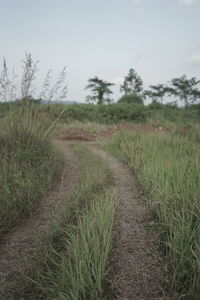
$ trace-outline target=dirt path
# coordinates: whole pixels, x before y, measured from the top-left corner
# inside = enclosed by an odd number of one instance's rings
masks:
[[[23,276],[31,257],[35,252],[38,246],[39,236],[43,233],[47,231],[51,221],[51,217],[60,209],[72,192],[74,186],[78,183],[79,177],[79,165],[76,157],[70,149],[62,142],[56,142],[59,149],[64,155],[66,159],[66,164],[63,171],[62,177],[60,182],[54,191],[49,193],[42,199],[38,208],[31,217],[25,220],[4,238],[0,245],[0,299],[14,299],[11,295],[13,294],[16,284]]]
[[[117,193],[116,200],[118,205],[114,227],[114,235],[113,250],[111,254],[109,278],[110,282],[108,299],[133,300],[143,300],[170,299],[165,296],[163,289],[165,285],[164,281],[162,261],[159,256],[159,252],[155,234],[149,230],[150,215],[148,207],[143,198],[142,192],[138,187],[137,183],[130,171],[121,163],[111,155],[106,153],[90,143],[89,147],[91,151],[102,157],[107,163],[112,172],[116,183]],[[56,214],[72,192],[74,186],[78,183],[79,177],[79,164],[76,157],[67,145],[62,142],[56,142],[61,152],[65,155],[66,161],[61,181],[55,190],[43,198],[38,209],[34,213],[31,217],[23,221],[20,225],[7,235],[0,245],[0,299],[14,299],[12,295],[17,285],[25,273],[31,257],[37,250],[40,235],[48,230],[52,215]]]
[[[142,192],[138,187],[136,182],[133,176],[127,168],[116,159],[103,151],[98,149],[94,146],[90,146],[90,150],[103,157],[112,171],[116,183],[117,191],[117,199],[118,207],[115,220],[114,231],[114,247],[111,255],[110,286],[111,293],[108,299],[133,300],[145,300],[168,299],[164,294],[163,288],[164,284],[161,260],[159,256],[158,246],[156,242],[155,233],[149,231],[150,214],[148,207],[143,198]]]

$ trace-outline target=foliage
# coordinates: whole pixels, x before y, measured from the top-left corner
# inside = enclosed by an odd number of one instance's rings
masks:
[[[117,104],[102,105],[82,104],[69,106],[67,110],[63,115],[62,119],[68,121],[74,120],[83,121],[97,121],[101,123],[112,124],[116,122],[125,121],[130,121],[141,122],[145,121],[146,117],[146,113],[145,108],[142,104],[138,104],[132,103],[133,104],[121,103],[115,103]]]
[[[122,96],[118,101],[118,103],[130,103],[143,104],[143,99],[141,95],[135,94],[129,94]]]
[[[120,88],[120,91],[124,93],[124,95],[134,94],[138,95],[141,94],[141,93],[143,89],[143,82],[141,78],[134,69],[131,68],[127,76],[125,76],[124,81]]]
[[[97,104],[111,103],[111,99],[108,97],[113,93],[110,88],[110,87],[114,85],[113,83],[110,83],[102,80],[97,77],[93,77],[95,78],[91,78],[87,81],[90,83],[86,86],[86,89],[91,89],[91,90],[93,94],[92,96],[88,96],[87,99],[88,102],[97,102]],[[104,97],[107,96],[107,98]]]
[[[194,77],[188,79],[186,75],[180,76],[182,77],[172,79],[170,83],[171,83],[171,86],[167,88],[168,95],[169,94],[174,96],[178,96],[183,103],[186,108],[188,108],[191,104],[195,103],[199,98],[200,100],[200,91],[197,86],[200,82],[200,80],[198,80]]]
[[[77,120],[83,122],[98,122],[104,124],[111,124],[121,122],[127,122],[129,121],[139,123],[145,123],[150,120],[160,120],[161,123],[170,122],[175,122],[183,125],[187,125],[191,123],[199,123],[200,119],[199,117],[200,113],[198,106],[193,106],[187,109],[179,108],[175,106],[171,105],[166,105],[158,103],[153,103],[147,106],[139,104],[131,103],[115,103],[107,105],[78,104],[68,106],[66,110],[62,115],[61,120],[68,123],[74,120]],[[58,110],[62,110],[62,107],[59,106]],[[53,119],[54,110],[52,110],[52,117]],[[55,110],[55,117],[56,115],[56,108]],[[45,109],[46,105],[42,108]]]
[[[162,102],[164,96],[167,92],[166,86],[162,84],[157,84],[159,85],[152,85],[150,86],[151,90],[145,90],[144,93],[145,97],[147,97],[151,98],[152,102],[153,103],[158,102],[160,100]]]
[[[177,107],[173,105],[167,105],[159,103],[153,103],[147,106],[141,104],[129,103],[115,103],[107,105],[79,104],[77,104],[66,106],[62,104],[45,104],[35,105],[38,103],[34,100],[31,104],[33,113],[28,112],[27,116],[30,126],[34,115],[37,115],[41,119],[49,120],[49,129],[56,119],[57,120],[59,115],[61,114],[59,121],[69,123],[76,120],[82,122],[96,122],[104,124],[110,124],[122,122],[126,122],[145,123],[151,120],[159,120],[161,125],[169,122],[173,122],[172,127],[174,123],[182,126],[200,122],[200,112],[199,105],[193,105],[186,109]],[[10,105],[12,106],[12,110],[15,115],[20,114],[21,108],[21,101],[10,103],[0,103],[0,123],[2,117],[9,114]],[[47,126],[45,130],[48,130]]]

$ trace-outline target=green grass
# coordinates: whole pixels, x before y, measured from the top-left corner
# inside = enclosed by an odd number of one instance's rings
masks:
[[[75,120],[82,122],[95,122],[103,124],[114,124],[122,122],[133,122],[139,124],[149,123],[149,120],[155,120],[159,122],[161,126],[163,126],[168,123],[178,123],[182,126],[194,123],[199,123],[199,119],[200,113],[199,105],[193,106],[191,108],[185,109],[157,103],[146,106],[140,104],[132,103],[114,103],[107,105],[80,104],[77,104],[68,106],[65,112],[62,116],[62,121],[65,122],[70,123]],[[57,108],[60,109],[62,105],[58,105]]]
[[[111,174],[102,161],[87,150],[76,145],[74,149],[80,160],[81,164],[81,177],[79,185],[74,191],[71,199],[67,199],[65,208],[63,209],[62,216],[56,219],[50,231],[43,240],[43,250],[37,255],[35,270],[32,275],[33,285],[26,288],[23,295],[24,299],[30,299],[32,294],[39,299],[83,299],[87,300],[104,299],[105,295],[105,282],[108,269],[108,259],[111,246],[112,230],[113,220],[115,208],[114,201],[114,192]]]
[[[64,108],[64,112],[61,117],[61,122],[69,124],[74,121],[79,121],[84,123],[91,122],[96,122],[100,124],[113,124],[123,122],[133,122],[138,124],[142,124],[152,122],[157,122],[160,126],[164,126],[168,127],[168,124],[174,126],[173,124],[177,123],[179,127],[186,125],[199,124],[200,108],[200,104],[193,105],[187,109],[180,108],[170,105],[166,105],[158,103],[153,103],[146,106],[136,103],[115,103],[107,105],[80,104],[76,104],[67,106],[60,104],[51,103],[49,104],[37,104],[32,101],[31,103],[33,107],[37,108],[38,113],[40,114],[41,118],[55,120]],[[10,109],[17,112],[21,106],[20,100],[13,103],[0,103],[0,119],[9,114]]]
[[[48,137],[43,138],[50,125],[49,119],[38,119],[37,114],[33,107],[29,107],[22,113],[23,106],[19,107],[19,111],[10,110],[8,116],[2,119],[0,125],[0,207],[0,238],[5,233],[24,217],[26,217],[38,204],[42,195],[47,188],[51,188],[54,180],[58,175],[62,167],[62,159],[60,154],[55,150]]]
[[[155,226],[160,232],[163,247],[168,263],[168,273],[170,277],[171,290],[173,295],[172,299],[199,299],[200,291],[200,204],[199,200],[200,190],[200,153],[198,140],[195,133],[185,137],[174,134],[173,135],[160,133],[122,133],[115,137],[107,144],[106,148],[128,164],[137,174],[146,191],[153,211],[155,216]]]

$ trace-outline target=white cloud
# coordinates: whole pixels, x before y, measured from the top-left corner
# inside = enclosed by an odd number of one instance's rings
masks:
[[[179,5],[191,5],[191,4],[195,3],[196,0],[179,0]]]
[[[200,63],[200,54],[196,54],[192,56],[190,60],[191,63],[194,64],[199,65]]]

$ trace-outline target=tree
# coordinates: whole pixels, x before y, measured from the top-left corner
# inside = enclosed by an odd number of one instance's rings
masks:
[[[91,90],[93,94],[92,96],[87,96],[87,101],[90,102],[97,102],[97,104],[110,103],[111,101],[110,97],[109,96],[113,93],[110,88],[110,87],[114,85],[115,84],[111,83],[102,80],[97,77],[93,77],[95,78],[91,78],[87,81],[90,83],[86,86],[86,89],[91,89]],[[106,96],[108,97],[105,97]]]
[[[170,83],[171,83],[171,86],[167,87],[167,91],[169,95],[179,96],[177,97],[179,97],[181,101],[183,101],[185,108],[188,108],[191,104],[195,103],[199,98],[200,100],[200,91],[197,86],[200,82],[200,80],[198,80],[194,77],[193,77],[190,79],[188,79],[186,75],[180,76],[182,77],[172,79]]]
[[[150,86],[151,90],[145,90],[144,92],[145,98],[146,96],[150,98],[151,98],[153,104],[154,103],[159,102],[159,98],[162,103],[162,101],[164,96],[167,92],[168,90],[166,86],[162,84],[157,84],[159,85],[152,85]]]
[[[125,76],[123,84],[120,87],[120,91],[124,93],[125,95],[132,94],[140,95],[142,93],[143,87],[143,82],[141,78],[133,68],[131,68],[127,76]]]

